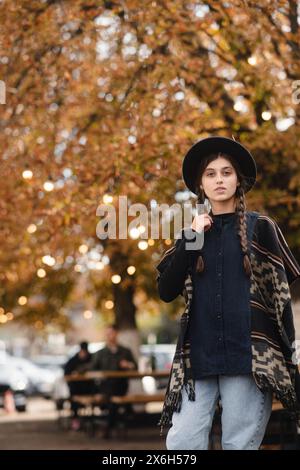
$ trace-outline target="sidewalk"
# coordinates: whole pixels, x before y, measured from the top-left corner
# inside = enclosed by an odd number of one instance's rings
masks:
[[[99,432],[92,438],[82,431],[77,431],[63,430],[59,427],[57,419],[57,413],[52,402],[38,399],[34,399],[29,401],[28,412],[24,413],[15,413],[10,415],[0,414],[0,450],[112,450],[165,450],[165,438],[159,435],[160,430],[158,426],[145,428],[129,429],[125,437],[113,437],[108,440],[103,440]]]

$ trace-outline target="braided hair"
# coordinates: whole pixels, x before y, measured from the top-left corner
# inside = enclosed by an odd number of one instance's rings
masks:
[[[240,239],[241,248],[243,253],[243,264],[246,275],[249,277],[251,276],[251,265],[248,250],[247,228],[246,221],[246,209],[245,192],[246,178],[242,175],[238,165],[234,159],[229,155],[221,153],[216,154],[212,154],[203,159],[199,167],[196,183],[197,193],[197,204],[204,204],[206,197],[204,191],[200,186],[201,177],[205,169],[210,162],[221,156],[229,160],[236,171],[240,185],[237,187],[235,195],[236,199],[236,212],[238,215],[237,231]],[[196,262],[196,272],[200,273],[204,271],[205,266],[203,256],[200,252]]]

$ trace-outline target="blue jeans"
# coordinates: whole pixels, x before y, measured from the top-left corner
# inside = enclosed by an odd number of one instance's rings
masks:
[[[221,398],[222,412],[221,418],[222,430],[222,450],[257,450],[262,442],[272,409],[272,392],[263,392],[257,387],[252,374],[233,376],[214,376],[204,379],[195,381],[196,401],[189,401],[185,389],[183,391],[181,412],[173,412],[172,425],[167,435],[166,444],[168,450],[208,450],[209,436],[217,403]]]

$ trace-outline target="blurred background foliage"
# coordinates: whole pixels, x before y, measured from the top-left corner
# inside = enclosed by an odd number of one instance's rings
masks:
[[[252,151],[258,165],[258,181],[247,198],[247,209],[265,212],[278,222],[297,259],[300,260],[300,92],[299,13],[296,0],[226,1],[144,0],[103,1],[57,0],[4,2],[0,3],[1,32],[0,47],[1,79],[6,85],[6,104],[1,106],[0,264],[0,319],[4,324],[12,318],[41,330],[50,325],[58,330],[71,328],[71,306],[85,298],[93,310],[109,321],[114,317],[122,329],[135,328],[137,317],[147,310],[154,317],[161,314],[173,317],[180,311],[182,300],[162,305],[157,296],[155,264],[172,240],[144,240],[146,245],[140,245],[143,235],[125,240],[99,240],[95,231],[99,218],[95,213],[100,203],[107,202],[117,208],[118,196],[127,195],[128,202],[145,204],[149,210],[158,204],[191,201],[181,178],[181,165],[184,154],[194,141],[211,134],[233,136]]]

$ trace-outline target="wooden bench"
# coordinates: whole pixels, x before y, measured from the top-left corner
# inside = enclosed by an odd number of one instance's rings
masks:
[[[138,427],[141,423],[141,425],[145,425],[147,423],[153,425],[153,420],[155,417],[155,425],[158,421],[157,413],[160,414],[160,411],[156,413],[148,412],[144,410],[143,412],[135,412],[130,408],[130,405],[144,405],[152,403],[161,403],[162,407],[165,397],[165,393],[161,393],[147,394],[143,393],[141,394],[129,394],[122,396],[112,396],[110,399],[111,403],[118,407],[118,423],[123,432],[123,436],[126,437],[128,428],[133,427]],[[122,408],[124,408],[123,413],[121,413]]]
[[[277,400],[273,400],[272,407],[272,412],[274,412],[279,411],[284,409],[284,408],[281,402]]]
[[[118,409],[118,421],[124,431],[131,421],[133,423],[141,417],[144,419],[145,413],[133,412],[130,417],[127,412],[129,406],[135,404],[140,405],[152,403],[163,403],[165,397],[165,393],[159,393],[149,394],[141,393],[139,394],[128,394],[121,396],[113,396],[109,397],[100,394],[78,395],[72,395],[69,400],[78,404],[82,407],[79,417],[90,437],[94,436],[96,427],[96,421],[107,420],[107,415],[104,413],[97,414],[96,412],[97,408],[112,402]],[[123,407],[125,408],[125,412],[121,413]]]
[[[103,395],[99,394],[94,394],[92,395],[74,395],[70,397],[71,401],[75,402],[85,407],[90,407],[97,406],[108,402],[107,398]]]
[[[164,400],[165,394],[163,393],[158,393],[156,394],[129,394],[122,396],[112,396],[110,400],[111,402],[117,404],[115,405],[136,404],[145,404],[153,402],[163,402]]]
[[[105,420],[107,416],[103,415],[102,417],[102,412],[96,413],[96,409],[109,402],[107,396],[100,394],[89,394],[85,395],[72,395],[68,400],[69,406],[68,410],[62,410],[59,414],[58,421],[59,427],[69,431],[70,427],[70,421],[72,417],[71,408],[71,402],[77,403],[80,407],[79,410],[78,417],[82,425],[86,430],[90,437],[94,436],[95,426],[95,420]],[[69,411],[66,415],[64,411]]]

